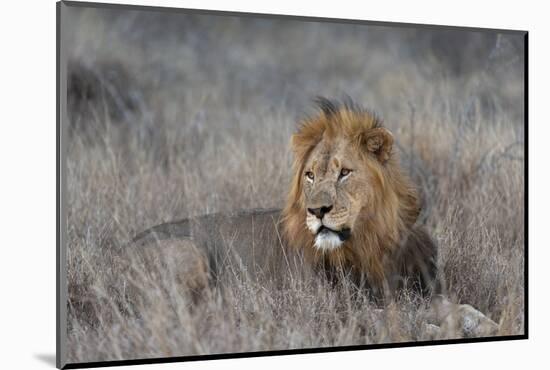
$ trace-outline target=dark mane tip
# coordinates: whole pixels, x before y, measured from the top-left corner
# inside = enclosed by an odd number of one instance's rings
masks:
[[[366,110],[360,105],[353,100],[349,95],[345,94],[343,100],[343,107],[348,111],[361,114],[366,112]]]
[[[339,101],[335,99],[329,99],[325,97],[321,96],[317,96],[314,101],[318,107],[325,115],[330,116],[336,114],[339,110],[344,109],[348,111],[360,114],[365,113],[371,113],[364,109],[361,105],[355,102],[349,95],[345,94],[343,98]]]
[[[340,107],[340,103],[322,96],[317,96],[314,100],[320,110],[327,116],[331,116],[335,114],[339,111]]]
[[[372,128],[379,128],[383,126],[383,122],[379,115],[375,112],[371,110],[365,108],[352,99],[349,95],[345,94],[341,100],[331,99],[321,96],[317,96],[314,101],[320,110],[328,117],[330,117],[338,113],[341,109],[351,112],[355,113],[359,115],[369,115],[372,119]]]

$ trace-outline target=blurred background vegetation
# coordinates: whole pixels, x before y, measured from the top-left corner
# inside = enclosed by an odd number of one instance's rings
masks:
[[[423,340],[417,326],[407,326],[413,307],[403,304],[391,331],[360,331],[352,319],[331,332],[333,321],[318,321],[317,326],[291,325],[305,322],[304,311],[294,311],[270,300],[269,293],[235,291],[233,305],[211,302],[206,314],[188,315],[185,330],[172,314],[178,298],[168,295],[155,295],[156,314],[136,320],[116,297],[121,288],[114,285],[121,272],[115,261],[121,247],[138,231],[161,222],[206,213],[256,207],[282,207],[290,178],[291,154],[287,143],[300,118],[313,112],[312,100],[318,95],[340,98],[346,95],[379,114],[397,139],[396,153],[422,193],[424,205],[423,221],[440,244],[439,266],[455,300],[472,304],[501,324],[501,334],[517,334],[523,332],[524,164],[524,40],[520,33],[307,21],[294,19],[146,11],[70,8],[62,27],[68,41],[68,92],[69,139],[67,144],[69,319],[69,352],[73,361],[82,361],[221,352],[234,352],[328,345],[362,344],[383,341]],[[293,308],[311,304],[310,297],[297,290],[289,299]],[[315,305],[329,304],[330,300],[320,294]],[[245,316],[252,301],[255,317]],[[213,339],[220,336],[235,338],[224,342]],[[227,321],[227,310],[231,310],[234,319]],[[203,326],[213,320],[219,325]],[[366,323],[373,318],[360,316]]]

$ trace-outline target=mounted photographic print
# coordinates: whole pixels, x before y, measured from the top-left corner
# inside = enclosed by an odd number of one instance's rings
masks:
[[[381,348],[527,338],[526,150],[527,146],[527,31],[481,29],[74,2],[58,4],[58,249],[57,366],[62,368]]]

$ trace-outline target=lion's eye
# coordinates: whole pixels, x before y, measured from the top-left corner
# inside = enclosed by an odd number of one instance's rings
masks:
[[[314,177],[314,176],[313,172],[309,171],[306,171],[305,175],[307,178],[308,179],[312,181],[313,181]]]
[[[352,171],[352,170],[346,168],[342,168],[340,172],[339,178],[341,179],[348,176]]]

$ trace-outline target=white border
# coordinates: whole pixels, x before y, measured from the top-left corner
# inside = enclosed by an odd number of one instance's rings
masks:
[[[3,351],[2,368],[52,368],[55,349],[55,48],[55,1],[7,1],[3,6],[1,27],[2,43],[2,126],[0,147],[2,162],[1,198],[2,252],[2,303],[1,307]],[[550,136],[550,126],[544,110],[547,105],[548,75],[550,63],[547,12],[543,2],[462,1],[379,1],[375,2],[278,0],[268,3],[241,0],[161,1],[112,1],[119,3],[327,17],[528,30],[530,34],[530,187],[530,340],[524,341],[468,344],[293,356],[224,360],[144,366],[149,369],[216,369],[221,367],[235,369],[278,368],[296,367],[326,369],[356,366],[361,368],[452,369],[486,368],[517,369],[526,364],[547,363],[546,351],[550,331],[547,309],[549,301],[546,287],[550,244],[545,232],[547,218],[549,181],[547,140]]]

